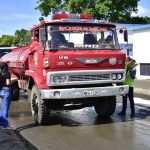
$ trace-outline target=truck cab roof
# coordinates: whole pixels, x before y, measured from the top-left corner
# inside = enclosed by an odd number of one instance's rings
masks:
[[[98,20],[94,20],[90,14],[81,14],[80,13],[80,17],[78,13],[77,15],[78,17],[76,17],[76,15],[77,14],[73,14],[75,16],[71,17],[68,16],[72,14],[54,14],[52,17],[52,20],[48,21],[45,21],[39,24],[34,26],[32,29],[33,30],[34,30],[43,26],[43,25],[56,24],[61,24],[66,25],[64,24],[70,25],[68,24],[72,25],[70,24],[86,25],[99,26],[112,27],[112,28],[116,27],[116,25],[110,22],[105,22]],[[85,15],[85,17],[83,16]]]

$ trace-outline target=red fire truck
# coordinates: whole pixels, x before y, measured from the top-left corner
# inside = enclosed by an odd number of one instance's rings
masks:
[[[125,75],[125,54],[121,52],[117,37],[116,25],[110,23],[106,23],[94,20],[90,14],[54,14],[51,21],[45,21],[41,17],[41,23],[33,27],[31,31],[32,38],[31,45],[13,49],[13,51],[3,56],[0,61],[8,62],[9,68],[11,73],[14,93],[17,99],[19,95],[19,88],[28,91],[28,98],[31,103],[31,109],[34,122],[40,124],[45,124],[49,121],[51,110],[70,109],[77,109],[85,107],[94,106],[96,113],[101,117],[109,117],[115,111],[116,103],[116,96],[124,94],[128,92],[128,86],[124,85]],[[127,40],[127,34],[126,30],[121,30],[123,33],[124,39]]]

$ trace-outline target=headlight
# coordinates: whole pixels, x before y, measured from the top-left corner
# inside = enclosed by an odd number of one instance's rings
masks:
[[[56,83],[62,83],[66,82],[67,78],[65,75],[60,75],[62,76],[54,76],[53,78],[53,82]]]
[[[59,76],[54,76],[53,78],[53,82],[56,83],[60,83],[60,81],[61,81]]]
[[[117,79],[117,75],[116,74],[112,74],[111,77],[112,80],[116,80]]]
[[[122,79],[122,74],[120,73],[118,74],[117,75],[117,79],[120,80]]]
[[[65,82],[66,80],[66,76],[62,76],[61,78],[61,82]]]

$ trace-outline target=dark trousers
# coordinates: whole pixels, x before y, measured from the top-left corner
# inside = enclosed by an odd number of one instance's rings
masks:
[[[134,88],[133,87],[129,87],[129,90],[128,95],[127,93],[124,97],[123,95],[123,106],[122,111],[125,112],[127,107],[127,100],[129,97],[131,111],[133,114],[135,110],[134,105],[134,100],[133,95],[134,97],[133,92]]]

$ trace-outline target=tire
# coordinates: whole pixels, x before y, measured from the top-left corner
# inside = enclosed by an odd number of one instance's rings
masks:
[[[13,84],[12,87],[12,99],[13,101],[18,100],[19,100],[19,94],[20,90],[19,89],[18,84]]]
[[[50,111],[46,106],[44,102],[40,97],[39,90],[35,87],[37,86],[33,86],[31,93],[31,108],[33,120],[34,120],[36,124],[45,125],[47,124],[50,116]]]
[[[31,89],[28,89],[28,100],[30,104],[31,102]]]
[[[95,110],[99,117],[109,117],[114,113],[116,106],[116,97],[112,97],[114,96],[110,97],[102,97],[102,99],[97,100],[95,104],[94,105]]]

